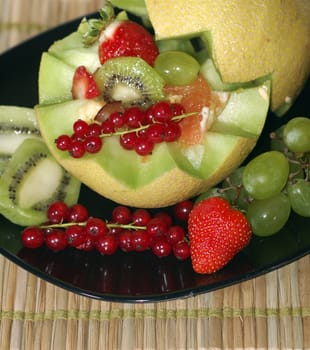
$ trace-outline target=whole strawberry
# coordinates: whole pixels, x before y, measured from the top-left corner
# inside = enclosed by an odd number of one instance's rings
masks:
[[[246,217],[242,212],[231,207],[228,201],[219,197],[210,197],[198,203],[192,210],[189,215],[188,226],[191,253],[192,265],[195,272],[203,274],[210,274],[215,272],[222,268],[241,250],[249,244],[252,234],[251,227]]]
[[[158,54],[158,50],[152,35],[142,26],[130,20],[124,20],[122,21],[114,21],[102,31],[99,37],[99,59],[102,64],[107,60],[111,58],[125,56],[139,57],[143,59],[152,66]]]

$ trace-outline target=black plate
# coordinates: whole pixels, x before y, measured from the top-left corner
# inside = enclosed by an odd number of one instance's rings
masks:
[[[19,237],[21,228],[0,217],[0,250],[3,255],[32,273],[54,284],[78,294],[109,301],[131,302],[156,301],[191,296],[220,288],[252,278],[270,271],[293,261],[309,253],[310,249],[310,220],[292,215],[288,223],[280,233],[265,239],[253,238],[252,243],[222,270],[212,275],[197,275],[192,269],[190,261],[181,262],[171,257],[159,259],[148,253],[119,253],[109,257],[102,256],[95,252],[88,253],[68,249],[59,253],[53,253],[45,249],[31,250],[22,248]],[[60,39],[76,29],[80,19],[78,19],[44,33],[4,53],[0,58],[0,104],[33,107],[37,102],[37,77],[41,54],[56,40]],[[269,114],[269,121],[257,146],[251,156],[268,149],[268,134],[291,116],[310,114],[310,83],[306,87],[287,116],[281,119]],[[80,201],[92,210],[92,215],[106,213],[110,214],[112,208],[115,204],[97,195],[83,186]]]

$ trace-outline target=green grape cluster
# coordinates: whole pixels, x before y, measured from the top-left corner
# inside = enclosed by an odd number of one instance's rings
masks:
[[[293,211],[297,214],[304,217],[310,217],[310,119],[305,117],[295,117],[278,129],[270,134],[270,149],[256,156],[245,165],[238,168],[217,187],[209,190],[197,198],[197,202],[211,196],[218,195],[229,200],[231,204],[244,211],[252,227],[253,233],[259,236],[268,236],[279,232],[285,225]]]

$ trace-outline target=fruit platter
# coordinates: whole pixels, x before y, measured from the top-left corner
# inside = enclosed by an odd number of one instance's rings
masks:
[[[127,302],[146,302],[193,296],[256,277],[296,260],[310,252],[310,84],[309,80],[310,62],[308,44],[292,46],[297,36],[309,41],[309,16],[295,23],[296,32],[291,31],[284,44],[275,33],[266,42],[266,50],[261,49],[269,64],[253,62],[251,53],[257,54],[254,40],[250,43],[236,30],[229,31],[231,38],[217,39],[229,34],[211,18],[207,28],[196,20],[194,28],[185,24],[193,22],[191,10],[180,29],[167,24],[169,1],[114,1],[105,4],[98,12],[54,28],[4,53],[0,58],[1,89],[0,106],[0,194],[0,252],[12,261],[45,280],[79,294],[103,300]],[[229,55],[226,41],[238,38],[231,52],[241,51],[234,57]],[[282,15],[290,22],[295,20],[284,7]],[[177,19],[182,11],[182,0],[175,8]],[[287,61],[274,56],[281,49]],[[217,6],[210,0],[210,9],[216,12]],[[228,56],[231,66],[226,65],[223,52]],[[237,17],[242,23],[249,14]],[[195,4],[193,0],[186,3],[189,8]],[[159,21],[158,10],[164,15]],[[286,73],[288,62],[291,71]]]

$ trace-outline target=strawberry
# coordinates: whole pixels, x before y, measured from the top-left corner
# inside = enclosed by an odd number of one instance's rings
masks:
[[[189,215],[188,226],[192,264],[195,272],[203,274],[210,274],[215,272],[223,267],[241,250],[249,244],[252,234],[251,227],[246,217],[242,212],[231,207],[228,201],[219,197],[210,197],[198,203],[192,210]]]
[[[84,66],[79,66],[76,70],[73,79],[72,90],[71,90],[73,98],[76,99],[91,99],[96,97],[100,95],[100,91],[94,79],[94,78],[87,70]]]
[[[100,17],[97,19],[83,20],[79,30],[83,37],[84,45],[89,46],[95,44],[99,38],[99,59],[102,64],[107,60],[115,57],[128,56],[139,57],[143,59],[152,66],[158,54],[158,49],[152,35],[141,25],[130,20],[121,20],[116,17],[113,6],[109,2],[99,11]]]
[[[115,21],[108,25],[101,33],[99,37],[99,59],[102,64],[107,60],[111,58],[123,56],[130,56],[139,57],[143,59],[152,66],[158,54],[158,49],[152,36],[144,27],[130,20],[124,20],[122,21]]]

